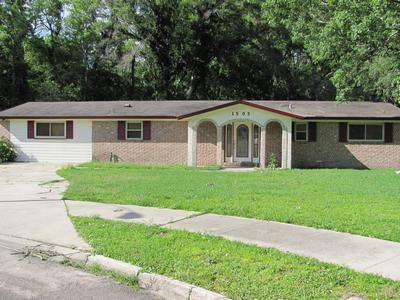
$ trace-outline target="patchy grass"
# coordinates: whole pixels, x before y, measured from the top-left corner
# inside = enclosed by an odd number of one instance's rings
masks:
[[[110,278],[119,283],[126,285],[135,290],[139,290],[140,289],[138,284],[137,279],[129,276],[122,275],[118,273],[113,272],[104,270],[101,266],[97,265],[93,265],[87,266],[86,265],[83,267],[81,267],[81,269],[99,276],[107,277]]]
[[[225,172],[212,168],[188,168],[181,166],[141,166],[129,164],[89,163],[78,168],[70,167],[59,170],[58,174],[66,178],[71,183],[63,197],[69,199],[181,209],[247,217],[297,224],[346,232],[396,241],[400,241],[400,177],[392,170],[350,170],[328,169],[302,170],[298,169],[288,170],[271,170],[242,173]]]
[[[346,268],[320,262],[316,260],[285,253],[272,249],[265,249],[200,234],[166,229],[153,226],[149,227],[144,225],[102,220],[97,218],[84,218],[72,217],[73,223],[84,239],[88,241],[96,253],[143,267],[144,271],[158,273],[221,293],[235,299],[339,299],[344,296],[361,295],[367,299],[400,299],[400,283],[369,274],[357,273]]]

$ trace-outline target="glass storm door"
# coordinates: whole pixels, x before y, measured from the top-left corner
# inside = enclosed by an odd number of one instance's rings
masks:
[[[240,161],[250,161],[250,132],[249,128],[247,124],[241,123],[243,124],[238,124],[236,128],[236,151],[235,160]]]

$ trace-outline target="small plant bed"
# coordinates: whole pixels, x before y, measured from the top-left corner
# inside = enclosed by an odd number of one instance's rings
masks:
[[[343,267],[319,262],[313,259],[305,258],[271,249],[265,249],[195,233],[165,229],[154,226],[149,226],[104,220],[97,218],[82,218],[73,217],[72,221],[80,234],[93,248],[95,253],[143,267],[146,272],[158,273],[221,293],[234,299],[339,299],[359,295],[367,299],[400,299],[400,283],[369,274],[358,273]]]
[[[296,224],[345,232],[395,241],[400,241],[400,176],[395,174],[394,170],[349,170],[327,169],[302,170],[298,169],[288,170],[270,170],[251,172],[226,172],[211,168],[189,168],[181,166],[141,166],[129,164],[95,163],[83,164],[84,168],[69,167],[59,170],[58,174],[66,178],[70,184],[63,198],[109,203],[128,204],[188,210],[246,217]]]

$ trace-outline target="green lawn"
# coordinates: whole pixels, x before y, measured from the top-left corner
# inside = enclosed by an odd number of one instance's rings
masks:
[[[297,169],[289,170],[270,170],[247,173],[234,173],[211,169],[188,168],[179,166],[175,167],[160,167],[140,166],[129,164],[88,163],[78,168],[71,167],[61,170],[57,173],[69,180],[70,184],[63,198],[70,199],[171,208],[240,216],[291,223],[358,234],[396,241],[400,241],[400,177],[392,170],[332,170],[328,169],[304,170]]]
[[[400,299],[400,283],[369,274],[358,273],[343,267],[319,262],[315,260],[285,253],[272,249],[265,249],[195,233],[165,229],[154,226],[150,227],[144,225],[102,220],[97,218],[81,218],[73,217],[73,222],[78,231],[90,244],[93,248],[95,253],[141,266],[148,272],[154,272],[203,287],[207,289],[222,293],[234,299],[340,299],[344,296],[361,295],[366,299]]]

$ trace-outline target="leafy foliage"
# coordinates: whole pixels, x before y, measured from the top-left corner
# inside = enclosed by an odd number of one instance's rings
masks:
[[[16,157],[16,151],[13,144],[7,139],[2,137],[0,137],[0,163],[3,162],[9,162],[13,161]]]
[[[337,100],[343,100],[351,99],[400,102],[399,92],[400,64],[400,22],[400,2],[388,0],[374,0],[352,1],[342,0],[324,1],[310,0],[306,6],[303,0],[268,0],[263,4],[264,16],[271,25],[284,27],[291,32],[291,36],[294,41],[302,44],[314,63],[327,66],[330,70],[329,77],[337,90]]]
[[[275,169],[278,167],[278,161],[276,156],[275,153],[271,153],[269,157],[267,168],[270,169],[274,170]]]
[[[400,76],[399,33],[400,5],[398,1],[380,0],[347,1],[343,0],[325,1],[310,0],[306,4],[299,0],[212,0],[208,1],[152,0],[2,0],[0,4],[0,109],[28,101],[146,99],[295,99],[400,101]]]

